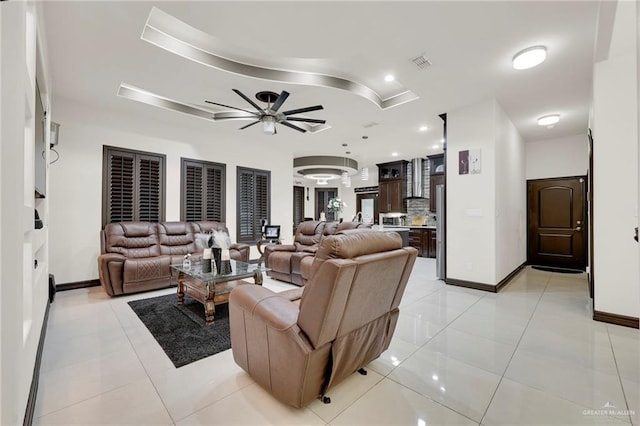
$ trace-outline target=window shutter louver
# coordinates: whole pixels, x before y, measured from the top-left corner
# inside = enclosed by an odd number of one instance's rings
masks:
[[[164,219],[164,155],[153,154],[105,146],[103,154],[104,159],[103,178],[103,226],[110,222],[141,221],[158,222]]]
[[[293,189],[293,234],[297,228],[297,226],[303,221],[304,213],[304,187],[300,186],[294,186]]]
[[[108,164],[108,222],[134,221],[134,156],[110,154]]]
[[[182,158],[182,167],[181,220],[186,221],[194,221],[209,220],[221,222],[225,221],[225,183],[226,166],[222,164],[197,160],[190,160]]]
[[[240,242],[249,242],[253,243],[261,238],[261,219],[270,220],[270,172],[259,170],[238,167],[237,182],[238,195],[237,204],[237,240]]]
[[[223,190],[222,181],[223,183],[223,174],[221,168],[209,167],[206,170],[206,208],[205,215],[208,220],[223,222],[224,220],[223,211],[222,211],[224,203],[222,198]]]
[[[203,170],[201,166],[191,164],[187,164],[186,169],[184,195],[184,206],[185,212],[183,220],[190,222],[193,222],[202,220],[202,205],[203,191],[202,180]]]
[[[146,222],[158,222],[161,220],[160,213],[160,208],[162,201],[161,193],[160,164],[158,160],[151,157],[139,156],[138,163],[138,220]]]

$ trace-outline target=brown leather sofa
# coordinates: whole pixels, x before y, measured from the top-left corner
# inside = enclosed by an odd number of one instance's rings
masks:
[[[257,382],[282,402],[297,407],[302,407],[315,398],[326,395],[331,388],[378,357],[389,346],[399,315],[398,307],[417,255],[417,249],[410,247],[402,248],[402,240],[398,233],[368,230],[363,232],[348,231],[324,238],[315,256],[309,281],[303,288],[277,293],[260,286],[244,286],[234,289],[230,296],[230,329],[234,360]],[[299,301],[294,300],[301,294]]]
[[[300,286],[304,286],[309,277],[314,255],[323,238],[341,231],[352,229],[364,229],[371,228],[370,224],[355,222],[340,222],[309,221],[300,223],[296,231],[293,245],[271,245],[265,247],[264,256],[265,266],[270,269],[266,274],[273,278]]]
[[[110,296],[132,293],[168,287],[176,284],[176,276],[170,265],[181,264],[185,254],[191,253],[196,261],[201,255],[203,250],[196,245],[196,234],[209,232],[213,230],[228,232],[225,224],[213,221],[202,221],[200,222],[163,222],[159,223],[139,222],[124,222],[107,224],[101,232],[101,253],[98,259],[98,268],[101,285]],[[232,259],[248,262],[250,247],[246,244],[231,244],[230,255]]]

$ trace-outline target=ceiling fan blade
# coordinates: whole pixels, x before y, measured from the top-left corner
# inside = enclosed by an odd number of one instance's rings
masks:
[[[243,130],[260,122],[260,120],[257,120],[244,126],[240,128],[239,129],[239,130]]]
[[[301,113],[319,110],[320,110],[324,109],[322,105],[317,105],[315,106],[302,108],[283,112],[283,113],[286,116]]]
[[[306,130],[285,121],[281,121],[280,124],[291,128],[300,132],[305,133],[306,131]]]
[[[312,123],[325,124],[326,122],[326,120],[318,119],[304,118],[294,117],[287,117],[286,120],[291,121],[295,121]]]
[[[249,103],[257,110],[261,113],[264,113],[264,110],[258,106],[258,105],[245,95],[243,93],[236,89],[232,89],[234,92],[240,96]]]
[[[271,108],[273,111],[277,112],[278,110],[282,105],[288,97],[290,94],[287,92],[283,90]]]
[[[205,101],[205,102],[211,104],[224,107],[233,109],[245,112],[249,114],[256,116],[260,114],[254,112],[239,108],[222,104],[206,100]]]

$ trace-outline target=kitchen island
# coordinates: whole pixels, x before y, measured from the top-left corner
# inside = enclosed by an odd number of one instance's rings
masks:
[[[408,231],[408,245],[418,249],[418,256],[422,257],[435,258],[436,256],[436,226],[428,225],[416,225],[400,227],[385,225],[383,230],[391,230],[395,231],[400,230]]]

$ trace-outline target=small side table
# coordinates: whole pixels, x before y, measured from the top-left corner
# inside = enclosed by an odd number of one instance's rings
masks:
[[[256,242],[256,247],[259,253],[260,253],[260,257],[258,261],[259,266],[263,263],[264,259],[264,248],[265,246],[274,245],[280,245],[282,241],[278,240],[260,240]]]

